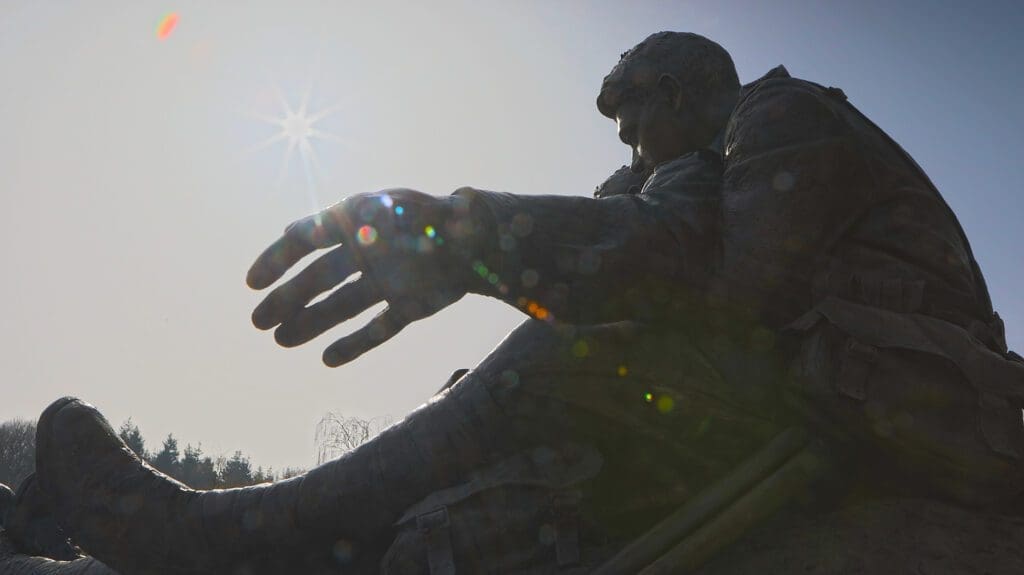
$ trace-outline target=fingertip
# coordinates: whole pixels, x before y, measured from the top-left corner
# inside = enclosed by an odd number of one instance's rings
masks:
[[[257,306],[251,314],[251,321],[254,326],[255,327],[260,330],[266,330],[272,328],[276,324],[271,322],[270,318],[268,318],[266,313],[262,308],[262,303],[261,306]]]
[[[292,333],[283,325],[277,328],[274,332],[274,338],[277,344],[283,347],[288,348],[295,347],[303,343],[302,339],[296,337],[294,333]]]
[[[333,368],[339,367],[345,363],[338,355],[329,348],[323,352],[322,357],[322,361],[326,367]]]
[[[254,326],[261,330],[265,330],[273,327],[283,322],[280,303],[281,297],[281,289],[277,289],[269,293],[253,310],[251,317]]]
[[[363,354],[366,350],[353,346],[343,338],[339,341],[326,348],[322,357],[324,364],[330,367],[338,367],[354,360]]]
[[[248,272],[246,276],[246,283],[249,288],[256,290],[261,290],[267,287],[272,283],[264,272],[256,267],[252,267]]]

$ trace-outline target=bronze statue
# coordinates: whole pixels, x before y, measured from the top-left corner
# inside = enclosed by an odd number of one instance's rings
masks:
[[[250,488],[199,493],[163,476],[133,456],[94,408],[69,397],[51,405],[39,420],[37,478],[58,517],[76,544],[125,575],[143,573],[580,572],[633,572],[619,565],[652,565],[652,573],[709,558],[714,549],[651,563],[671,542],[647,544],[684,524],[722,522],[693,510],[718,497],[727,514],[766,517],[796,488],[777,489],[783,470],[868,499],[909,493],[976,508],[1010,505],[1024,490],[1022,407],[1024,403],[1024,362],[1007,350],[1002,327],[961,227],[933,185],[905,152],[847,102],[842,91],[793,78],[781,67],[742,87],[728,52],[703,36],[662,31],[624,54],[602,85],[596,104],[633,152],[633,166],[615,173],[592,197],[514,195],[463,188],[442,199],[405,189],[353,196],[294,224],[254,262],[246,281],[255,289],[271,288],[301,257],[327,250],[299,274],[274,288],[253,313],[253,323],[285,346],[299,345],[384,300],[389,306],[366,325],[327,347],[322,358],[329,367],[342,365],[470,293],[490,295],[532,316],[475,369],[370,443],[296,479]],[[758,483],[742,472],[759,466],[770,481]],[[837,503],[826,497],[815,504],[823,514]],[[742,495],[764,487],[761,502]],[[650,528],[668,515],[669,531]]]

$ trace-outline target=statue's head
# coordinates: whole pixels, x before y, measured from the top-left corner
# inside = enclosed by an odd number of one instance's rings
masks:
[[[604,79],[596,102],[601,113],[617,122],[620,139],[633,148],[633,171],[646,171],[658,164],[709,145],[726,124],[739,92],[740,85],[733,61],[727,51],[715,42],[697,34],[674,32],[658,32],[622,55],[619,62]]]

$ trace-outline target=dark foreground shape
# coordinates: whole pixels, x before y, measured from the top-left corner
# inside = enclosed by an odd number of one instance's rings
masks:
[[[119,575],[102,563],[92,558],[81,556],[62,534],[46,509],[40,508],[35,477],[30,477],[20,484],[17,496],[7,485],[0,484],[0,575]],[[15,542],[8,528],[19,530],[21,545]]]
[[[779,573],[800,573],[810,575],[880,575],[914,573],[933,575],[968,575],[1024,573],[1024,518],[981,513],[930,500],[912,499],[890,499],[861,503],[821,516],[805,516],[793,513],[777,517],[756,529],[700,570],[694,575],[759,575]],[[118,575],[105,565],[91,558],[63,561],[19,555],[4,532],[0,529],[0,575]],[[644,575],[658,573],[643,571]]]
[[[59,525],[50,505],[49,500],[40,490],[37,477],[33,474],[22,481],[10,502],[10,506],[3,515],[2,527],[7,531],[7,536],[22,553],[62,561],[73,561],[81,556],[80,550],[70,543],[68,536]]]
[[[69,561],[60,561],[47,558],[24,555],[19,552],[4,531],[0,528],[0,575],[119,575],[104,564],[90,557],[82,557]]]
[[[1024,517],[979,513],[931,500],[911,499],[892,499],[861,503],[818,517],[779,516],[759,527],[699,571],[699,575],[755,575],[797,573],[808,574],[887,575],[891,574],[968,575],[1024,573]]]
[[[19,498],[6,485],[0,484],[0,575],[119,575],[97,560],[72,554],[65,560],[57,560],[46,557],[33,556],[31,551],[15,543],[5,528],[11,524],[24,523],[28,515],[36,515],[40,522],[48,520],[44,514],[35,509],[28,509],[28,505],[17,506],[19,501],[24,501],[28,489],[24,483],[19,490]],[[62,554],[70,551],[70,545],[58,550]]]

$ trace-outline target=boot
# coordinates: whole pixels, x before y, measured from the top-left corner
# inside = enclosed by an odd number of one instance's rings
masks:
[[[64,561],[43,557],[28,555],[21,551],[4,530],[0,529],[0,573],[7,575],[120,575],[91,557],[78,557],[72,560]]]
[[[122,574],[209,574],[336,573],[376,572],[376,562],[388,544],[391,525],[405,508],[433,491],[461,480],[486,455],[502,452],[494,444],[482,445],[472,426],[480,416],[502,421],[481,386],[457,386],[441,400],[428,404],[368,444],[302,476],[271,484],[228,490],[196,491],[152,468],[129,449],[95,408],[74,398],[63,398],[46,408],[37,427],[37,478],[62,526],[77,545]]]

